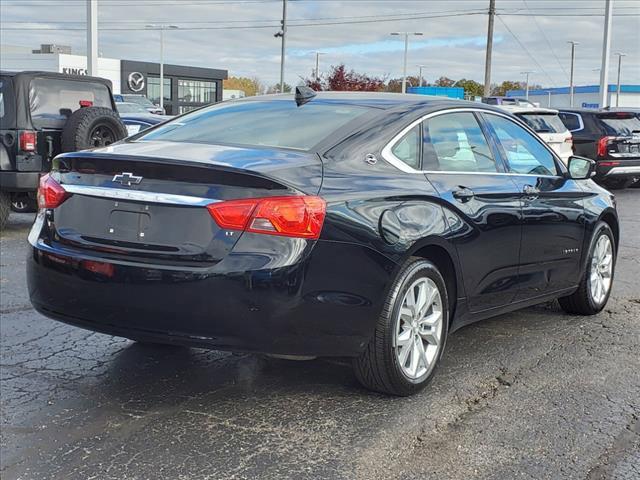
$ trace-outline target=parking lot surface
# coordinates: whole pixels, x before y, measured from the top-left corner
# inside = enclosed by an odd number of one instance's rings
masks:
[[[6,479],[245,479],[264,478],[293,479],[459,479],[463,478],[530,479],[640,479],[640,189],[617,192],[622,228],[622,237],[612,298],[604,311],[595,317],[566,316],[554,302],[468,326],[452,335],[436,378],[425,391],[411,398],[393,398],[367,392],[358,385],[346,360],[296,362],[188,348],[149,346],[68,326],[38,315],[29,304],[25,278],[26,237],[33,215],[14,215],[1,239],[1,478]]]

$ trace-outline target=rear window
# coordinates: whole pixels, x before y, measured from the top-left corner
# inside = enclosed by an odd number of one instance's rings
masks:
[[[640,119],[633,114],[617,113],[619,114],[612,114],[605,116],[599,116],[597,117],[600,123],[604,128],[607,134],[607,135],[620,136],[630,136],[634,134],[640,134]]]
[[[369,111],[369,108],[336,102],[314,100],[299,107],[292,100],[250,101],[237,103],[219,104],[187,114],[156,129],[140,138],[140,140],[153,140],[192,143],[219,144],[233,144],[243,146],[261,146],[291,148],[301,150],[308,150],[351,121]]]
[[[33,79],[30,83],[29,100],[32,123],[35,128],[54,128],[59,129],[63,128],[70,114],[79,109],[81,100],[90,101],[96,107],[112,108],[110,92],[108,88],[103,84],[84,81],[66,80],[42,77]]]
[[[565,126],[571,131],[576,131],[581,129],[580,117],[576,114],[571,113],[560,112],[559,117]]]
[[[539,114],[526,113],[522,114],[515,114],[520,118],[531,128],[538,133],[562,133],[567,131],[567,127],[563,123],[561,119],[555,114]]]

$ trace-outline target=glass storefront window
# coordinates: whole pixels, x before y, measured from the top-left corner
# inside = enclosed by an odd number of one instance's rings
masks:
[[[178,98],[180,103],[196,103],[201,104],[214,103],[216,100],[216,82],[196,80],[178,79]]]
[[[155,104],[160,104],[160,78],[158,77],[149,75],[147,79],[148,84],[147,87],[147,98]],[[171,78],[163,77],[163,92],[164,102],[171,102]]]

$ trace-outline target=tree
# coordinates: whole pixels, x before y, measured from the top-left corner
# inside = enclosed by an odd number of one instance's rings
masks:
[[[446,87],[450,87],[454,85],[455,81],[447,77],[443,76],[441,76],[434,84],[435,86]]]
[[[315,78],[311,78],[303,79],[304,84],[315,90],[352,91],[383,91],[385,84],[385,78],[373,77],[366,74],[355,72],[353,69],[348,71],[343,63],[337,66],[332,66],[329,74],[320,76],[320,82]]]
[[[402,78],[395,78],[389,80],[386,87],[386,92],[394,92],[398,93],[402,91]],[[415,87],[419,86],[419,81],[420,81],[419,77],[415,76],[407,76],[406,83],[407,81],[407,87]],[[423,85],[426,84],[423,78]]]
[[[281,93],[280,90],[280,86],[279,82],[275,84],[270,86],[267,90],[267,94]],[[284,93],[288,93],[292,91],[292,89],[291,85],[290,85],[285,82],[283,87]]]
[[[492,85],[491,95],[496,96],[505,96],[507,91],[512,90],[524,90],[525,86],[524,82],[512,81],[505,80],[501,84],[497,85]]]
[[[469,79],[464,79],[464,78],[455,82],[454,87],[460,87],[464,88],[465,94],[467,96],[472,96],[470,97],[479,96],[483,96],[484,92],[484,86],[476,81]]]
[[[243,90],[246,96],[254,96],[263,92],[264,90],[264,86],[262,82],[256,77],[252,78],[242,77],[230,77],[223,81],[223,88],[230,90]]]

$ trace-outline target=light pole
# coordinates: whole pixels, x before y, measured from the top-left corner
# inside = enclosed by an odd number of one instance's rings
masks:
[[[164,109],[164,42],[164,30],[169,29],[178,29],[179,27],[175,25],[150,24],[146,25],[146,29],[159,30],[160,34],[160,60],[159,85],[160,89],[159,96],[159,105],[161,109]]]
[[[316,82],[320,82],[319,67],[319,56],[327,53],[323,52],[316,51],[315,54],[315,74]]]
[[[423,85],[423,77],[422,72],[423,68],[426,68],[426,65],[417,65],[417,66],[419,69],[419,85],[417,86],[422,87]]]
[[[98,5],[97,0],[87,0],[87,22],[86,20],[87,28],[87,73],[91,76],[98,76]]]
[[[602,61],[600,75],[600,108],[604,108],[608,106],[608,102],[609,98],[608,93],[608,75],[610,55],[612,24],[612,18],[613,0],[606,0],[605,7],[605,22],[603,34]]]
[[[579,45],[579,42],[572,41],[568,41],[571,45],[571,54],[570,77],[570,86],[569,90],[570,102],[570,107],[573,107],[574,103],[574,71],[575,49],[576,45]]]
[[[408,41],[409,35],[420,36],[424,34],[421,32],[393,32],[389,35],[400,36],[404,36],[404,55],[403,72],[402,89],[402,93],[406,93],[406,82],[407,68],[408,46]]]
[[[617,79],[616,100],[616,107],[620,106],[619,105],[619,98],[621,91],[621,63],[622,57],[627,55],[625,53],[617,52],[613,55],[618,55],[618,62]]]
[[[286,36],[287,28],[286,24],[287,18],[287,0],[283,0],[283,10],[281,24],[281,30],[274,35],[275,38],[281,37],[281,54],[280,77],[280,93],[284,93],[284,81],[285,63],[286,41]]]
[[[551,107],[551,101],[552,95],[552,91],[548,90],[550,91],[547,91],[548,97],[548,107]]]
[[[525,85],[525,97],[528,101],[529,95],[529,75],[535,73],[534,71],[523,71],[525,72],[520,72],[521,74],[526,76]]]

